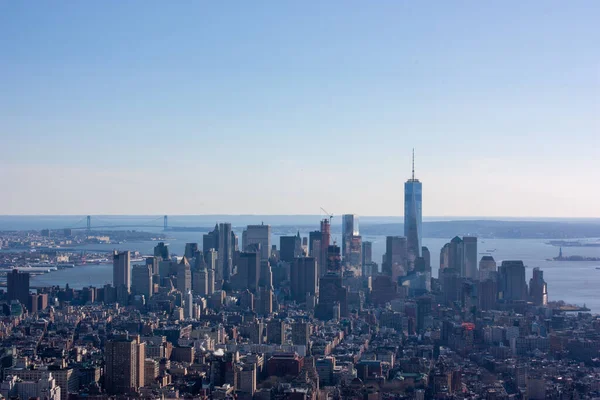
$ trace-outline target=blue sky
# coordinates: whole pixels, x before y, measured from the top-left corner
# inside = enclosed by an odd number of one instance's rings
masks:
[[[337,214],[352,212],[364,215],[402,215],[403,181],[409,177],[411,147],[417,148],[417,175],[424,183],[424,216],[540,216],[599,217],[600,141],[600,3],[595,1],[462,2],[345,1],[167,2],[41,2],[0,2],[0,145],[4,153],[0,161],[4,191],[0,199],[1,214],[208,214],[212,213],[317,214],[321,206]]]

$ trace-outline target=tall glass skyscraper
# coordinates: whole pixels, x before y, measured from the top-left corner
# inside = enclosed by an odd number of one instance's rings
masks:
[[[414,167],[414,151],[413,149],[412,168],[412,177],[405,182],[404,225],[404,234],[407,239],[407,244],[409,256],[411,255],[416,258],[421,256],[422,236],[422,185],[420,181],[415,178]]]

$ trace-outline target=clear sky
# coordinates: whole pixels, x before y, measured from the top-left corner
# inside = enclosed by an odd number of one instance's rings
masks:
[[[321,206],[334,214],[395,215],[403,214],[403,183],[410,175],[410,148],[416,147],[417,177],[423,181],[425,216],[503,216],[600,217],[600,1],[280,1],[268,1],[53,1],[0,1],[0,175],[2,183],[0,214],[318,214]]]

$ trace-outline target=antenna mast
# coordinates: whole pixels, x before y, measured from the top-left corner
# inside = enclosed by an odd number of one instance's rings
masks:
[[[415,178],[415,174],[414,161],[414,147],[412,150],[412,179],[414,182]]]

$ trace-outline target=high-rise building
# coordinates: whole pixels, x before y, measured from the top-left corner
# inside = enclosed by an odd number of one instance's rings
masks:
[[[408,256],[407,249],[407,238],[399,236],[386,236],[386,252],[384,258],[385,258],[382,269],[384,274],[392,277],[395,282],[398,277],[405,274]]]
[[[315,257],[299,257],[293,260],[290,270],[290,280],[291,294],[293,299],[300,303],[305,302],[307,294],[316,296],[317,292],[318,278],[317,265]]]
[[[331,240],[330,220],[326,218],[321,220],[320,229],[321,234],[320,247],[320,255],[318,259],[319,273],[321,277],[327,273],[327,258],[328,248],[330,244]]]
[[[346,255],[344,259],[344,265],[356,269],[362,266],[362,236],[351,236],[347,242]]]
[[[459,276],[465,277],[464,268],[464,246],[463,241],[460,237],[456,236],[450,241],[449,250],[448,263],[448,267],[457,271],[461,275]]]
[[[194,310],[193,295],[190,289],[187,293],[186,295],[184,304],[185,306],[185,318],[188,319],[192,319],[193,317],[193,308]]]
[[[238,265],[238,274],[244,275],[244,282],[241,284],[252,292],[256,293],[259,285],[260,275],[260,255],[257,253],[244,252],[240,254]]]
[[[269,316],[273,311],[273,291],[271,287],[260,287],[258,290],[258,297],[257,314],[264,316]]]
[[[538,268],[540,267],[536,267],[533,269],[533,273],[529,286],[530,298],[534,305],[541,306],[545,306],[548,302],[548,298],[547,285],[544,279],[543,275],[543,271]]]
[[[196,243],[186,243],[184,252],[184,256],[189,260],[193,258],[198,250],[198,244]]]
[[[427,247],[423,246],[421,250],[421,253],[425,263],[426,268],[430,270],[431,270],[431,255],[429,250]]]
[[[320,250],[320,245],[322,238],[321,232],[319,231],[311,231],[310,233],[309,231],[308,250],[308,254],[309,256],[317,258],[318,263],[319,262]]]
[[[205,252],[211,249],[218,251],[219,247],[219,228],[218,224],[216,224],[214,230],[206,234],[203,235],[203,245],[202,250]]]
[[[281,345],[285,343],[285,324],[283,320],[275,319],[267,322],[267,343]]]
[[[144,386],[145,382],[144,376],[145,344],[141,343],[137,335],[132,338],[126,337],[108,340],[105,347],[105,389],[110,395],[128,394],[136,392],[139,387]]]
[[[422,185],[420,181],[415,178],[414,163],[414,151],[413,149],[412,168],[412,177],[405,182],[404,189],[405,196],[404,207],[404,235],[407,239],[407,249],[413,260],[421,255],[422,233]]]
[[[192,289],[191,267],[187,258],[184,256],[181,261],[177,266],[177,289],[183,294],[185,294]]]
[[[126,305],[130,291],[131,283],[130,255],[129,251],[119,252],[115,251],[113,254],[113,285],[117,292],[117,301]]]
[[[14,268],[10,273],[7,274],[7,290],[8,300],[18,300],[24,307],[28,307],[29,299],[30,276],[29,273],[20,272]]]
[[[327,271],[332,272],[341,273],[341,255],[339,246],[334,244],[329,246],[328,245],[326,263],[327,261]]]
[[[302,242],[299,234],[292,236],[280,236],[280,260],[291,263],[296,257],[300,257],[302,254]]]
[[[500,300],[509,301],[523,301],[527,299],[527,285],[525,279],[525,267],[522,261],[518,260],[519,261],[503,261],[498,271],[499,281],[499,296]]]
[[[493,257],[488,255],[489,256],[482,256],[482,257],[479,263],[479,279],[483,281],[491,277],[491,274],[497,272],[497,266],[496,262]]]
[[[147,264],[141,265],[134,265],[132,269],[132,291],[136,294],[143,295],[146,301],[148,301],[152,295],[152,271],[151,266]]]
[[[247,251],[247,247],[250,245],[260,244],[260,258],[263,260],[268,260],[270,256],[271,244],[271,226],[262,224],[260,225],[248,225],[245,231],[243,231],[242,238],[242,243],[243,251]]]
[[[294,322],[292,325],[292,343],[295,345],[303,345],[305,346],[309,344],[310,338],[310,323],[303,321],[298,322]]]
[[[218,253],[218,257],[217,280],[229,281],[232,270],[232,260],[234,244],[232,238],[231,223],[221,223],[219,226],[219,233],[218,237],[219,241]]]
[[[195,295],[205,297],[209,295],[208,290],[208,271],[206,267],[200,267],[202,268],[192,270],[192,289]]]
[[[267,260],[261,260],[259,286],[261,286],[269,288],[273,288],[273,275],[271,266],[269,261]]]
[[[441,248],[440,253],[440,263],[438,273],[438,277],[440,277],[441,273],[444,269],[449,268],[450,262],[450,243],[447,243]]]
[[[331,320],[334,316],[334,306],[339,308],[340,317],[346,317],[348,314],[348,292],[347,288],[343,286],[341,272],[333,272],[333,271],[320,278],[319,283],[319,295],[318,304],[315,310],[315,317],[322,320]]]
[[[147,257],[145,261],[145,264],[149,266],[151,270],[152,275],[158,275],[159,273],[159,258],[157,257]]]
[[[363,266],[371,263],[372,261],[372,242],[370,241],[363,241],[362,244],[362,264]]]
[[[416,326],[417,332],[422,332],[426,329],[427,318],[431,316],[432,312],[432,301],[431,297],[425,296],[417,298],[416,302],[417,304],[416,314],[417,320]]]
[[[342,254],[345,262],[348,257],[349,259],[350,246],[350,242],[353,236],[359,236],[359,229],[358,216],[354,214],[343,214],[342,217]]]
[[[478,262],[477,237],[469,236],[463,237],[464,257],[463,273],[461,275],[468,278],[476,280],[479,276],[478,271]]]
[[[163,242],[159,242],[154,248],[154,257],[158,257],[163,260],[168,260],[169,258],[169,253],[168,246]]]

